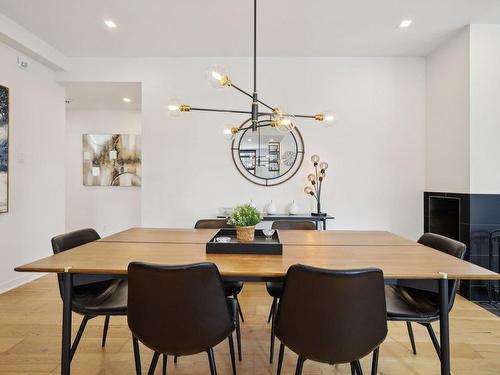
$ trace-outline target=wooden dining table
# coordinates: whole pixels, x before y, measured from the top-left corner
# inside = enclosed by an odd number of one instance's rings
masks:
[[[205,229],[132,228],[85,245],[20,266],[14,270],[21,272],[48,272],[61,274],[63,281],[63,316],[61,374],[70,375],[71,326],[73,278],[74,274],[99,275],[113,275],[117,277],[126,277],[129,262],[138,261],[158,264],[179,265],[206,261],[215,263],[224,279],[261,282],[282,279],[291,265],[302,264],[331,269],[344,270],[376,267],[383,271],[385,279],[397,279],[436,280],[439,286],[440,310],[441,375],[450,375],[449,319],[448,312],[449,279],[489,280],[500,279],[499,274],[396,235],[386,231],[322,231],[280,230],[279,235],[283,245],[283,255],[227,254],[205,254],[206,244],[215,234],[217,230]]]

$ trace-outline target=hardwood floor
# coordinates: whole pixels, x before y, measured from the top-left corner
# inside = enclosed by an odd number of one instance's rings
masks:
[[[49,275],[0,296],[0,374],[32,374],[43,375],[59,373],[61,303],[54,275]],[[500,375],[500,318],[459,297],[451,314],[452,372],[457,375]],[[106,349],[101,348],[101,337],[104,318],[90,320],[72,364],[72,373],[86,375],[118,374],[122,375],[135,374],[130,336],[125,318],[111,317]],[[277,366],[268,364],[269,338],[270,327],[266,322],[271,300],[267,295],[263,284],[246,283],[240,299],[246,320],[242,325],[243,347],[243,361],[238,364],[238,375],[258,375],[275,374]],[[382,346],[378,374],[439,374],[439,363],[425,328],[415,324],[414,328],[418,354],[414,356],[411,352],[405,323],[390,323],[388,337]],[[177,366],[169,357],[168,373],[180,375],[189,374],[209,374],[208,363],[205,353],[199,355],[179,358]],[[349,366],[345,365],[331,366],[307,361],[302,374],[350,374]],[[231,374],[227,341],[216,347],[217,368],[220,375]],[[282,374],[294,374],[296,355],[287,350],[285,354],[285,363]],[[144,372],[149,364],[151,353],[143,347],[142,354]],[[362,362],[365,373],[369,373],[370,358],[365,358]],[[73,334],[77,330],[81,317],[74,315]],[[433,325],[437,333],[440,327]],[[156,374],[161,374],[159,365]]]

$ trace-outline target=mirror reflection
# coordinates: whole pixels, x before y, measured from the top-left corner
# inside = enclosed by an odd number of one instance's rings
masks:
[[[250,129],[243,131],[235,142],[235,162],[238,168],[247,178],[256,183],[264,185],[273,185],[285,181],[281,177],[285,175],[291,177],[302,159],[302,155],[303,149],[302,140],[298,131],[286,132],[280,132],[276,128],[269,126],[261,127],[255,132]],[[261,179],[266,181],[264,182],[255,179]]]

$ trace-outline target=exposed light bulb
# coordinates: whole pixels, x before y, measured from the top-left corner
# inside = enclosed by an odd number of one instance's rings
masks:
[[[319,164],[319,166],[321,170],[322,171],[326,171],[328,168],[328,164],[327,162],[323,162]]]
[[[169,115],[173,117],[177,117],[181,112],[181,105],[178,99],[176,98],[170,98],[168,101],[167,107]]]
[[[229,86],[231,83],[227,71],[223,66],[219,65],[214,65],[209,68],[207,74],[209,83],[212,87],[216,88],[220,88],[225,86]]]
[[[317,155],[315,154],[311,156],[311,161],[316,164],[320,161],[320,157]]]
[[[225,128],[223,131],[223,135],[226,140],[233,140],[238,132],[239,130],[240,129],[236,127],[233,127],[229,128]]]
[[[315,181],[315,175],[313,174],[309,174],[307,177],[307,179],[311,182]]]
[[[289,132],[293,130],[295,126],[294,123],[295,119],[294,115],[288,113],[282,109],[277,108],[273,110],[272,121],[272,122],[278,131],[285,132]]]
[[[127,103],[130,103],[131,101],[131,99],[127,97],[123,97],[122,100]]]
[[[117,26],[117,24],[112,20],[110,19],[106,19],[108,20],[104,20],[105,25],[109,28],[111,29],[115,29]]]
[[[313,190],[310,186],[306,186],[304,189],[304,193],[311,195],[315,194],[313,192]]]

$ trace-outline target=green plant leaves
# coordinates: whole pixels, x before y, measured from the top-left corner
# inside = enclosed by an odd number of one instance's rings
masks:
[[[228,223],[237,226],[254,226],[262,221],[262,216],[260,212],[254,207],[248,204],[235,207]]]

